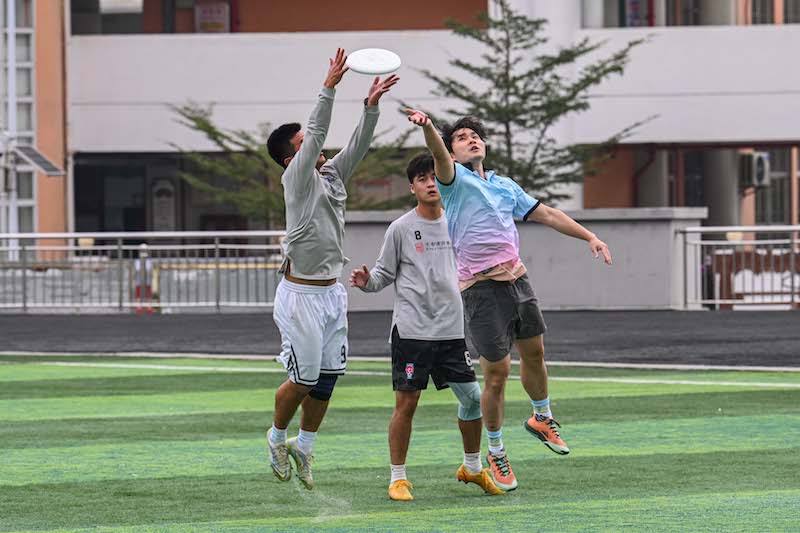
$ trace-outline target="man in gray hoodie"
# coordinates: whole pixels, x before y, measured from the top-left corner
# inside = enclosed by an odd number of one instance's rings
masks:
[[[289,481],[292,470],[289,456],[294,460],[298,477],[306,488],[313,489],[314,485],[311,470],[313,460],[312,447],[329,402],[337,377],[345,372],[348,347],[347,336],[347,295],[344,286],[337,281],[347,260],[343,253],[344,221],[347,181],[368,151],[379,115],[378,101],[400,79],[393,75],[381,80],[376,77],[370,87],[360,122],[346,147],[328,162],[322,152],[330,122],[336,86],[348,69],[344,49],[338,49],[335,58],[331,59],[328,73],[305,131],[296,123],[282,125],[272,132],[268,140],[268,149],[272,158],[285,169],[282,179],[286,209],[285,261],[281,269],[283,276],[276,293],[273,317],[281,333],[282,349],[279,359],[287,369],[288,378],[276,392],[274,420],[267,436],[271,466],[279,480]],[[302,415],[299,436],[286,441],[286,430],[294,414],[302,404]]]

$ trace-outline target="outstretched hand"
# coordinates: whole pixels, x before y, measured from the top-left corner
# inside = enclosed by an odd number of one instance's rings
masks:
[[[366,265],[362,265],[362,270],[357,269],[353,271],[349,278],[350,286],[362,288],[366,286],[370,278],[370,274],[369,270]]]
[[[337,48],[336,57],[329,59],[330,65],[328,73],[324,83],[325,86],[332,89],[340,82],[344,74],[350,68],[346,66],[347,55],[346,57],[345,52],[343,48]]]
[[[595,258],[597,259],[602,252],[604,260],[606,264],[611,265],[612,263],[612,258],[609,250],[607,245],[603,242],[596,238],[595,238],[588,242],[591,251],[593,252]]]
[[[427,125],[430,121],[429,117],[423,112],[418,110],[412,109],[406,109],[405,111],[408,116],[408,120],[415,124],[419,126],[423,126]]]
[[[377,105],[382,95],[389,91],[393,85],[395,85],[400,78],[393,74],[381,81],[380,77],[376,77],[369,89],[369,93],[367,99],[367,106],[373,106]]]

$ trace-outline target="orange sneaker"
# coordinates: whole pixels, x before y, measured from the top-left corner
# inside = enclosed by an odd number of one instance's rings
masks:
[[[462,463],[457,473],[457,479],[465,484],[474,483],[481,487],[487,494],[496,495],[502,495],[506,493],[497,486],[492,478],[490,469],[486,468],[479,473],[475,474],[470,473]]]
[[[396,481],[389,486],[389,496],[392,500],[401,501],[412,501],[413,497],[409,490],[414,488],[409,481],[405,479],[401,479]]]
[[[518,484],[514,474],[511,469],[505,450],[497,454],[488,453],[487,460],[491,469],[492,478],[497,487],[505,491],[510,491],[516,489]]]
[[[548,418],[539,414],[534,414],[523,424],[526,430],[537,437],[549,448],[554,452],[561,455],[565,455],[569,453],[569,449],[564,441],[561,439],[557,428],[561,426],[552,418]]]

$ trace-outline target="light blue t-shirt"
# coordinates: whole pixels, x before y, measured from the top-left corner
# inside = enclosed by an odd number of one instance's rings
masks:
[[[538,206],[540,202],[529,195],[512,179],[496,175],[493,171],[485,171],[486,179],[481,178],[479,174],[456,162],[454,181],[448,186],[437,181],[448,222],[448,228],[457,262],[459,280],[464,281],[478,273],[502,263],[519,260],[519,238],[514,219],[526,219]]]

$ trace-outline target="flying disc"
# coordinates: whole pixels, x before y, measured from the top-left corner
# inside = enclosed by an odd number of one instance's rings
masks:
[[[400,68],[401,64],[401,60],[399,56],[393,52],[385,49],[373,48],[364,48],[349,54],[346,64],[352,71],[363,74],[370,75],[380,75],[392,73]]]

